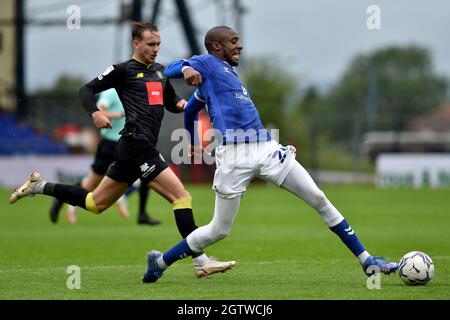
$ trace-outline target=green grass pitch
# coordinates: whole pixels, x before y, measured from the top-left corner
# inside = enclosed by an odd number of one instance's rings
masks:
[[[52,225],[47,214],[52,199],[44,196],[24,199],[12,206],[7,203],[10,190],[0,190],[0,271],[0,299],[275,299],[450,299],[450,190],[380,190],[367,186],[336,186],[323,188],[328,197],[348,220],[369,252],[375,255],[382,255],[397,261],[407,252],[417,250],[426,252],[433,259],[436,269],[434,279],[425,286],[410,287],[402,283],[397,274],[381,277],[381,289],[368,290],[366,279],[358,262],[334,234],[326,228],[319,216],[303,202],[284,190],[259,184],[250,187],[243,198],[238,216],[228,238],[208,248],[206,252],[221,259],[234,259],[239,262],[234,270],[205,279],[195,279],[190,258],[173,265],[156,284],[142,284],[141,278],[146,266],[146,252],[153,248],[166,250],[180,239],[178,235],[170,205],[157,194],[151,193],[148,208],[152,215],[162,220],[162,225],[155,227],[136,225],[137,194],[128,199],[132,215],[128,220],[120,217],[114,206],[98,217],[80,209],[78,225],[67,225],[63,210],[58,224]],[[194,212],[199,226],[208,223],[214,208],[214,195],[209,186],[187,186],[193,197]],[[81,271],[81,288],[72,290],[66,287],[69,265],[79,266]]]

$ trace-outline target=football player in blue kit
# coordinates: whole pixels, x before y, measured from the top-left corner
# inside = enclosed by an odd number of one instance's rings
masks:
[[[281,145],[273,139],[262,124],[256,107],[253,102],[249,93],[233,68],[238,65],[243,46],[236,31],[225,26],[211,28],[206,34],[204,43],[208,53],[172,63],[165,70],[165,75],[169,78],[184,78],[189,85],[198,87],[196,93],[185,108],[185,126],[193,135],[193,122],[198,111],[203,107],[207,109],[213,128],[219,132],[222,138],[222,144],[216,147],[215,152],[216,169],[214,177],[213,188],[216,194],[214,215],[210,223],[196,229],[181,241],[164,253],[152,249],[147,255],[147,268],[142,282],[155,282],[162,276],[165,269],[176,261],[196,253],[224,238],[228,235],[239,208],[240,199],[253,177],[258,177],[282,187],[305,201],[310,206],[315,209],[329,229],[334,232],[358,259],[364,272],[369,276],[377,271],[389,274],[397,270],[398,265],[383,258],[370,255],[358,238],[355,232],[344,217],[333,205],[315,183],[309,174],[295,158],[296,151],[294,147]]]

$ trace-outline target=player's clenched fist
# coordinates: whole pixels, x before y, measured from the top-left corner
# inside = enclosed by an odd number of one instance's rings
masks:
[[[95,126],[100,129],[103,128],[107,128],[111,129],[112,127],[112,126],[109,119],[104,113],[100,111],[95,111],[97,112],[93,112],[91,116],[92,116]]]
[[[183,75],[188,85],[195,86],[199,86],[202,82],[202,78],[199,72],[192,68],[192,67],[188,67],[183,70]]]

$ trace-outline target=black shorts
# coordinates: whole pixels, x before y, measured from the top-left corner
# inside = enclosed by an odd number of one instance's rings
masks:
[[[99,142],[95,156],[94,162],[91,166],[93,172],[99,175],[104,176],[106,173],[110,165],[114,162],[117,143],[118,142],[103,138]]]
[[[115,160],[108,169],[106,175],[112,179],[121,182],[126,182],[131,186],[137,179],[141,179],[142,183],[147,184],[168,167],[168,165],[159,152],[152,144],[147,141],[134,139],[133,137],[121,137],[118,143],[116,153]]]

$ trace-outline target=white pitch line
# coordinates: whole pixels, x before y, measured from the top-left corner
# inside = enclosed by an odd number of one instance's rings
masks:
[[[0,269],[0,273],[28,272],[56,272],[65,271],[69,265],[65,267],[36,268],[32,269],[24,269],[20,268],[16,269]],[[108,269],[141,268],[146,268],[146,264],[139,265],[113,265],[109,266],[105,265],[97,266],[80,266],[80,269],[85,270]],[[292,262],[292,260],[284,260],[271,260],[249,261],[242,261],[242,263],[247,264],[254,264],[263,265],[268,264],[279,263]],[[302,259],[297,262],[336,262],[348,261],[351,259],[325,259],[321,260],[311,259]],[[433,256],[431,260],[446,260],[450,259],[450,256]],[[171,266],[171,269],[176,268],[181,266],[180,264]]]
[[[31,269],[29,268],[5,269],[1,270],[0,268],[0,273],[26,272],[59,272],[64,271],[71,265],[77,265],[74,263],[63,267],[36,268]],[[136,268],[144,269],[148,266],[144,263],[139,265],[114,265],[86,266],[78,265],[81,270],[86,270],[107,269],[123,269],[127,268],[131,269]],[[171,269],[179,267],[183,265],[179,264],[171,267]]]
[[[65,271],[69,265],[66,267],[56,267],[46,268],[24,269],[8,269],[0,270],[0,273],[13,272],[54,272]],[[101,266],[86,266],[84,267],[80,266],[80,269],[107,269],[128,268],[143,268],[147,267],[143,264],[144,265],[123,265]]]

